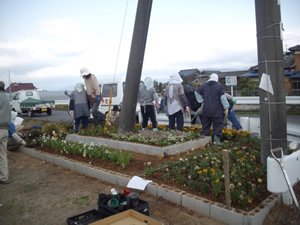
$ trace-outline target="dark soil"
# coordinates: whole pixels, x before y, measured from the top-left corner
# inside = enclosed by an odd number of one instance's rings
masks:
[[[169,160],[173,157],[179,157],[181,155],[160,157],[136,153],[133,152],[133,159],[128,166],[122,169],[119,165],[108,162],[101,159],[94,160],[92,164],[95,166],[103,168],[121,173],[132,176],[143,176],[146,168],[150,166],[153,168],[158,168],[161,166],[166,165]],[[221,194],[218,196],[209,195],[205,195],[198,191],[193,191],[176,183],[176,181],[172,179],[164,180],[161,179],[161,176],[158,172],[149,178],[145,177],[147,179],[149,179],[159,184],[165,184],[169,186],[183,190],[190,193],[207,199],[212,201],[221,203],[225,205],[225,196]],[[81,155],[77,155],[62,153],[55,153],[54,150],[46,148],[37,148],[38,150],[48,152],[48,153],[60,155],[80,162],[89,163],[90,159],[87,157],[82,157]],[[248,208],[249,211],[253,209],[258,206],[262,201],[256,198],[252,203],[251,207]],[[271,193],[266,190],[262,195],[262,199],[266,199]],[[232,204],[231,206],[237,209],[245,210],[240,206],[236,204]]]

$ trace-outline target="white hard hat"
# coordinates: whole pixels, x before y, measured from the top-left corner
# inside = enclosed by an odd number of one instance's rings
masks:
[[[81,77],[82,77],[86,76],[90,74],[89,70],[85,67],[82,67],[80,70]]]

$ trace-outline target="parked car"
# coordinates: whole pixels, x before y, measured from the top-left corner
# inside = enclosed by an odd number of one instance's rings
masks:
[[[23,90],[16,92],[16,93],[10,103],[11,103],[11,107],[13,111],[15,111],[20,114],[24,114],[27,113],[28,117],[32,117],[35,113],[39,113],[39,114],[43,113],[47,113],[47,115],[51,115],[52,111],[55,107],[55,101],[51,100],[49,101],[41,100],[39,94],[37,90]]]

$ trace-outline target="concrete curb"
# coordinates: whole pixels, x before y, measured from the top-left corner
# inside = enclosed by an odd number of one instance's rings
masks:
[[[174,145],[162,147],[153,146],[136,143],[126,142],[121,141],[102,138],[99,138],[87,136],[82,136],[74,134],[67,134],[66,140],[69,142],[85,143],[90,144],[92,143],[97,144],[107,145],[111,148],[119,150],[127,150],[148,155],[164,156],[165,155],[175,155],[179,153],[185,152],[191,149],[196,149],[205,145],[211,142],[211,137],[204,137],[196,140],[192,140],[187,142],[181,143]]]
[[[213,202],[203,198],[190,194],[178,189],[175,189],[166,185],[160,185],[151,181],[146,187],[145,192],[146,192],[156,197],[161,197],[169,201],[197,212],[203,215],[228,224],[235,225],[263,225],[264,220],[275,203],[280,200],[280,195],[272,194],[253,210],[249,212],[235,209],[227,210],[225,205]],[[31,156],[77,172],[89,176],[109,183],[126,187],[129,181],[132,177],[112,171],[93,166],[92,165],[71,160],[64,157],[51,155],[51,154],[42,152],[38,150],[20,147],[20,151]]]

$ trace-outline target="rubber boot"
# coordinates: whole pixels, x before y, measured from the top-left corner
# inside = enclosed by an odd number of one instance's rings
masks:
[[[214,137],[214,143],[215,141],[216,145],[220,145],[221,144],[220,139],[221,138],[216,135],[212,136]]]
[[[151,129],[154,131],[155,131],[159,130],[156,128]]]

